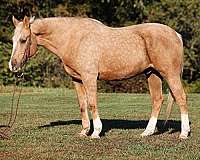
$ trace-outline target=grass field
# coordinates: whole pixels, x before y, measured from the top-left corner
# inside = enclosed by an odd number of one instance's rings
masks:
[[[134,94],[98,93],[99,110],[103,124],[103,130],[101,135],[101,139],[80,138],[77,134],[81,130],[81,125],[79,109],[74,90],[62,89],[53,89],[25,88],[20,101],[19,112],[16,123],[13,128],[11,137],[7,140],[0,140],[0,159],[52,159],[102,159],[134,159],[168,159],[184,159],[193,159],[200,160],[200,94],[192,94],[188,95],[189,110],[192,133],[188,140],[179,140],[178,137],[180,133],[180,116],[178,107],[175,105],[172,112],[171,119],[163,132],[159,132],[163,127],[163,121],[165,117],[166,100],[162,108],[158,124],[158,131],[152,136],[141,139],[140,135],[147,124],[151,109],[150,98],[148,94]],[[11,101],[11,93],[0,93],[0,126],[4,125],[8,119],[8,115]]]

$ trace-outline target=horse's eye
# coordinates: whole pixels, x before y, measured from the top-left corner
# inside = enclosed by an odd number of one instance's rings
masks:
[[[27,42],[26,41],[26,39],[22,38],[20,38],[20,42],[23,43]]]

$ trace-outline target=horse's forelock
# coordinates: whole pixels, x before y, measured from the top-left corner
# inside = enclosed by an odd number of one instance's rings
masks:
[[[17,42],[19,40],[23,27],[23,23],[22,22],[18,22],[20,23],[16,26],[13,37],[13,42]]]

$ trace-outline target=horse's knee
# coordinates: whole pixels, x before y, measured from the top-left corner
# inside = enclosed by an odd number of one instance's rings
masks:
[[[93,112],[96,110],[97,106],[96,101],[91,97],[92,98],[88,98],[88,106],[90,111]]]
[[[162,104],[164,100],[163,96],[161,95],[159,96],[158,96],[153,99],[153,103],[156,104]]]
[[[90,106],[89,104],[89,109],[92,114],[94,120],[95,119],[96,119],[98,115],[98,113],[97,106],[93,104],[91,104]]]
[[[87,110],[87,108],[85,108],[85,106],[80,105],[80,110],[81,114],[85,114]]]

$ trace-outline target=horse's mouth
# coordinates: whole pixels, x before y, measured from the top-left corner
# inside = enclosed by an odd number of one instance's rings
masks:
[[[14,67],[11,69],[10,70],[15,73],[16,73],[20,71],[21,71],[21,67],[18,68]]]

